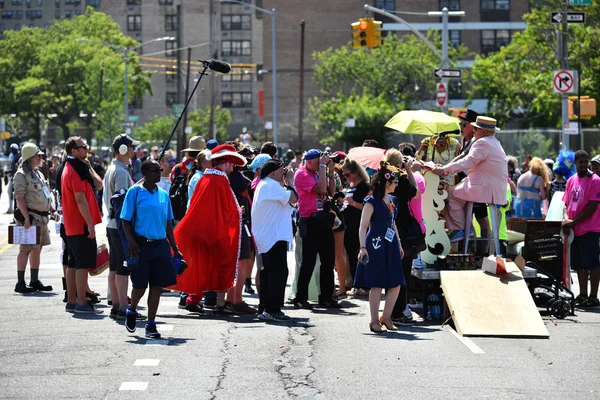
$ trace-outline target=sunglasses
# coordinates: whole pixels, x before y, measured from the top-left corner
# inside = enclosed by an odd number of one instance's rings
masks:
[[[87,144],[83,144],[85,145],[75,147],[74,149],[78,149],[83,148],[87,150],[88,149],[88,145]]]
[[[348,172],[350,173],[343,173],[343,176],[347,177],[346,178],[353,174],[353,172]]]
[[[167,158],[167,162],[169,163],[173,163],[176,162],[176,158]]]
[[[471,124],[464,122],[462,122],[460,126],[464,128],[465,127],[467,127]]]

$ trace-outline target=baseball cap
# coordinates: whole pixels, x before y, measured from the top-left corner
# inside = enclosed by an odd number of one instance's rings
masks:
[[[17,150],[19,149],[19,145],[16,143],[12,143],[10,147],[11,149],[15,149]]]
[[[593,163],[600,164],[600,155],[597,155],[591,159],[591,163]]]
[[[214,139],[211,139],[206,142],[206,148],[210,150],[212,150],[219,145],[218,141]]]
[[[132,138],[126,134],[121,134],[114,139],[112,146],[114,151],[118,153],[120,145],[132,146],[136,146],[140,144],[140,141],[137,141]]]

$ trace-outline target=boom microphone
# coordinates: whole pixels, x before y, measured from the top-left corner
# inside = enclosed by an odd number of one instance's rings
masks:
[[[442,137],[446,135],[453,134],[460,134],[460,130],[458,129],[454,130],[452,130],[440,132],[439,131],[438,136]]]
[[[231,65],[225,62],[220,61],[212,59],[210,60],[197,60],[201,62],[210,69],[214,71],[219,72],[224,74],[228,74],[231,70]]]

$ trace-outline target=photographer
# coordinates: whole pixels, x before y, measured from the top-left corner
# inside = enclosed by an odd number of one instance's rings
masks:
[[[320,257],[321,264],[320,277],[320,289],[319,304],[329,308],[340,308],[338,302],[332,299],[334,287],[334,253],[335,249],[333,233],[335,214],[330,212],[331,208],[331,201],[327,197],[333,195],[335,188],[335,183],[333,179],[334,165],[327,154],[323,154],[318,150],[312,149],[305,154],[304,163],[296,172],[294,181],[298,194],[298,210],[300,217],[298,230],[303,242],[302,249],[302,261],[299,274],[296,297],[293,301],[295,308],[312,309],[313,307],[308,301],[308,287],[315,266],[317,253]]]

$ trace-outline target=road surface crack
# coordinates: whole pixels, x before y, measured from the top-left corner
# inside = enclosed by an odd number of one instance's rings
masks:
[[[217,392],[223,389],[222,383],[226,377],[227,373],[227,369],[229,365],[230,361],[230,340],[233,330],[238,328],[231,326],[227,331],[221,334],[222,342],[223,344],[220,350],[223,355],[223,359],[219,373],[217,377],[217,383],[215,387],[211,392],[209,390],[210,400],[215,400],[217,396]]]

